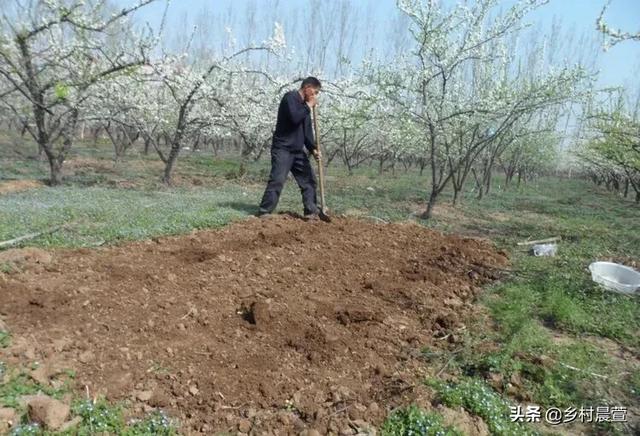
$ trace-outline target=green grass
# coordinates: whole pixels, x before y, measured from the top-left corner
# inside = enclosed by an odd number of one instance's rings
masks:
[[[426,412],[413,405],[394,411],[385,421],[380,432],[382,436],[410,436],[414,435],[429,436],[461,436],[464,434],[454,428],[443,424],[442,419],[438,414]]]
[[[74,434],[81,436],[105,432],[109,434],[116,434],[126,436],[144,436],[148,435],[169,436],[177,435],[177,429],[174,423],[161,411],[155,411],[142,419],[136,419],[126,422],[123,415],[123,408],[118,406],[114,406],[104,401],[99,401],[95,403],[88,401],[80,401],[74,405],[73,410],[74,415],[82,417],[82,422]]]
[[[9,332],[0,330],[0,348],[5,348],[10,345],[11,339],[10,334]]]
[[[502,436],[513,435],[537,435],[539,432],[532,431],[519,422],[513,422],[510,418],[510,403],[483,382],[477,379],[469,378],[463,378],[455,383],[446,383],[439,380],[430,380],[426,382],[437,391],[440,401],[447,406],[453,408],[462,407],[469,412],[482,418],[487,425],[492,435]]]
[[[179,434],[176,425],[161,411],[154,411],[141,419],[132,419],[128,421],[124,418],[123,407],[116,405],[112,405],[102,400],[95,402],[84,400],[75,403],[72,408],[72,416],[81,418],[80,424],[66,431],[53,432],[44,430],[38,426],[28,422],[25,418],[21,424],[17,426],[11,431],[10,435],[15,436],[90,436],[100,434],[108,434],[124,436],[173,436]]]
[[[46,247],[59,246],[87,246],[129,240],[145,239],[153,236],[186,233],[194,229],[219,227],[248,214],[250,205],[237,201],[249,195],[245,189],[235,186],[228,186],[216,191],[201,189],[190,190],[178,189],[159,191],[120,190],[98,187],[82,188],[65,186],[57,189],[45,188],[0,197],[0,240],[5,240],[36,231],[46,230],[57,225],[71,223],[69,227],[34,240],[30,244]]]
[[[28,421],[26,410],[20,401],[22,397],[29,395],[44,394],[54,398],[60,399],[71,392],[70,383],[65,383],[61,388],[54,388],[37,383],[26,374],[22,372],[14,372],[5,379],[5,368],[4,364],[0,364],[0,379],[6,380],[0,384],[0,406],[14,408],[22,415],[21,423],[12,429],[10,435],[65,436],[88,436],[98,434],[113,434],[129,436],[150,436],[155,435],[172,436],[177,434],[177,426],[161,410],[154,411],[142,419],[136,419],[124,420],[124,406],[110,404],[102,400],[96,402],[81,400],[75,402],[72,408],[71,418],[80,416],[81,420],[77,426],[64,432],[56,432],[46,431]]]
[[[513,268],[522,272],[504,285],[494,288],[493,292],[501,297],[493,300],[492,309],[508,330],[531,313],[549,325],[574,334],[589,333],[603,336],[637,345],[637,332],[640,327],[640,316],[637,299],[605,292],[591,282],[587,267],[594,260],[610,257],[622,257],[640,259],[640,234],[637,230],[640,217],[640,207],[594,189],[589,185],[580,181],[565,181],[545,180],[540,182],[539,190],[545,194],[531,193],[526,190],[508,191],[475,206],[477,214],[486,218],[497,212],[505,212],[510,216],[506,221],[485,223],[501,233],[498,239],[502,244],[512,246],[518,240],[526,238],[536,239],[551,236],[560,236],[564,239],[559,245],[559,255],[554,258],[534,258],[521,250],[513,249]],[[532,210],[541,215],[527,216],[527,212]]]
[[[41,385],[29,378],[27,374],[23,372],[12,372],[8,374],[9,378],[0,384],[0,405],[4,407],[20,408],[20,397],[27,395],[34,395],[41,392],[54,398],[60,399],[69,389],[68,383],[58,389]]]

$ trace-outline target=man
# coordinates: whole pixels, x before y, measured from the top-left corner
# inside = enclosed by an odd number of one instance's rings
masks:
[[[314,77],[308,77],[302,81],[300,89],[287,92],[283,97],[279,106],[276,125],[273,136],[271,152],[271,170],[268,183],[261,202],[258,216],[269,217],[276,207],[288,173],[292,173],[301,190],[304,208],[304,217],[308,220],[316,220],[319,215],[316,196],[316,183],[315,176],[304,147],[317,159],[321,156],[315,147],[315,143],[311,119],[311,111],[316,104],[321,85],[320,81]]]

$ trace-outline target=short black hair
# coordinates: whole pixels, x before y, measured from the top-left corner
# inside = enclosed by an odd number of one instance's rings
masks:
[[[306,86],[311,86],[315,88],[321,88],[321,82],[315,77],[309,76],[303,80],[300,87],[303,88]]]

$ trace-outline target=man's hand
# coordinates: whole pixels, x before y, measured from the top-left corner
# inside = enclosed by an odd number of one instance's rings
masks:
[[[303,91],[304,99],[310,108],[313,108],[317,103],[317,98],[319,91],[318,89],[308,86],[303,89]]]
[[[321,156],[321,152],[317,149],[314,149],[312,153],[317,162],[319,159],[320,161]]]
[[[316,94],[308,94],[304,97],[306,98],[305,100],[307,104],[310,108],[313,108],[317,103],[317,97],[314,95]]]

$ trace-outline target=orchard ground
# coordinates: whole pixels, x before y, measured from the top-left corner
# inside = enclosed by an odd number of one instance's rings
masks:
[[[499,186],[483,201],[476,201],[470,185],[460,205],[452,207],[446,193],[429,222],[415,218],[424,206],[428,176],[412,171],[380,174],[366,166],[349,175],[339,167],[328,169],[328,201],[336,223],[303,223],[290,215],[267,222],[252,219],[268,173],[267,162],[249,163],[186,152],[180,158],[173,188],[159,184],[162,165],[153,157],[133,155],[114,165],[108,146],[79,147],[65,164],[66,184],[55,189],[45,186],[47,163],[17,156],[4,137],[0,177],[0,241],[63,224],[69,226],[25,243],[25,249],[1,252],[0,283],[23,286],[0,306],[0,314],[8,326],[0,333],[1,361],[0,407],[12,408],[22,416],[16,434],[33,434],[20,397],[40,391],[73,404],[70,418],[79,417],[75,431],[86,435],[97,429],[128,434],[259,431],[284,428],[293,433],[307,428],[348,433],[374,426],[386,434],[405,434],[409,428],[449,432],[507,434],[541,433],[632,434],[640,424],[640,314],[638,298],[604,292],[591,282],[586,267],[594,260],[612,259],[638,268],[640,261],[640,209],[632,201],[618,198],[584,181],[547,177],[519,186]],[[565,408],[625,406],[627,423],[514,424],[509,421],[509,404]],[[535,258],[516,245],[516,241],[562,236],[557,258]],[[300,212],[299,192],[291,179],[278,208],[282,211]],[[273,392],[260,374],[282,375]],[[264,363],[250,351],[259,342],[269,359]],[[280,275],[270,257],[285,263],[292,270]],[[172,294],[186,284],[194,293]],[[280,356],[287,368],[271,368]],[[124,326],[136,332],[127,343]],[[302,276],[309,285],[294,289]],[[149,301],[144,296],[152,289],[157,293]]]

